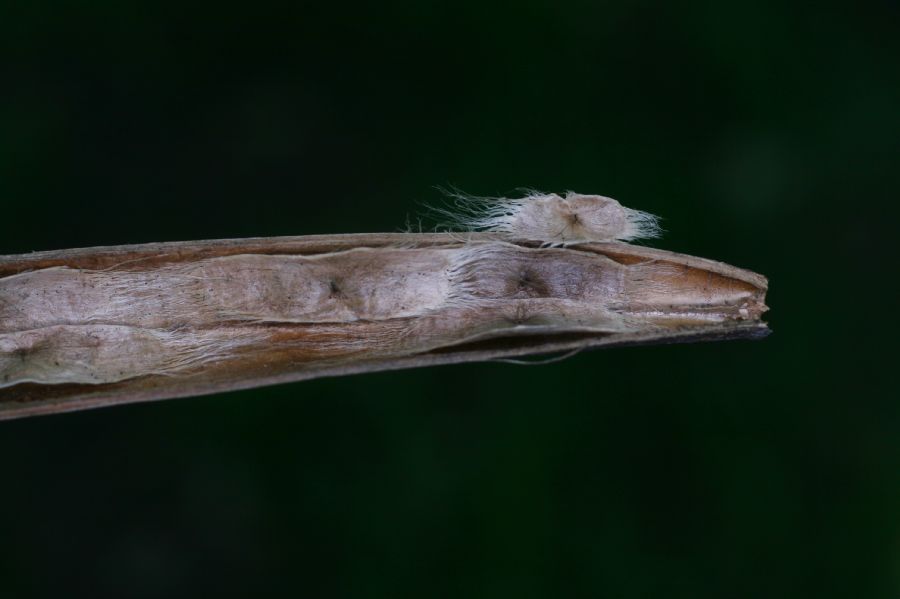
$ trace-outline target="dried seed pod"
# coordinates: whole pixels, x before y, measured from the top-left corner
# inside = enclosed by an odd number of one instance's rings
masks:
[[[155,244],[49,252],[0,257],[0,419],[120,403],[201,394],[329,375],[510,357],[604,346],[762,336],[768,329],[761,323],[767,281],[759,275],[707,260],[618,243],[596,243],[561,247],[511,240],[505,235],[472,233],[463,239],[447,234],[343,235]]]

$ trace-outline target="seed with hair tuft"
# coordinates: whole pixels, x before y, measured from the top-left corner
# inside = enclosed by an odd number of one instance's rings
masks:
[[[563,196],[552,193],[529,192],[522,198],[478,197],[452,192],[454,208],[447,210],[439,209],[435,211],[448,219],[447,226],[452,229],[501,233],[513,239],[539,241],[549,244],[567,245],[587,242],[628,241],[658,237],[661,231],[657,217],[649,213],[624,207],[614,199],[598,195],[586,195],[569,191]]]

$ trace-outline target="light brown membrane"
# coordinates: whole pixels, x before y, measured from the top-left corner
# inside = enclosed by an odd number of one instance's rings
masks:
[[[364,355],[408,355],[458,343],[501,336],[571,332],[616,333],[662,325],[665,320],[705,322],[744,318],[733,306],[752,297],[752,290],[729,289],[725,295],[677,285],[680,267],[650,262],[628,266],[599,255],[572,249],[523,247],[500,241],[487,241],[450,248],[360,248],[312,256],[240,254],[142,270],[98,270],[52,267],[0,279],[0,387],[26,382],[100,384],[153,374],[172,375],[263,348],[271,341],[266,324],[343,325],[363,320],[372,326],[365,337],[319,334],[310,348],[311,360]]]

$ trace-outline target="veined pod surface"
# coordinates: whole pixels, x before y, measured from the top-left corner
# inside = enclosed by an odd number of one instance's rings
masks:
[[[761,320],[767,283],[763,276],[713,261],[615,242],[548,247],[494,233],[440,234],[398,233],[271,238],[135,245],[0,256],[0,419],[139,401],[195,395],[331,375],[562,352],[592,347],[763,336],[769,331]]]

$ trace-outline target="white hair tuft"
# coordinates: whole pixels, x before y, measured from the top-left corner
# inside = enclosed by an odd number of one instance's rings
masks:
[[[567,245],[587,242],[626,241],[658,237],[661,232],[656,215],[625,207],[612,198],[596,195],[587,195],[569,191],[563,196],[526,189],[523,197],[518,198],[470,196],[455,190],[446,193],[452,200],[450,208],[432,208],[433,212],[448,220],[442,224],[452,230],[479,231],[501,233],[511,238],[541,241],[546,243]]]

